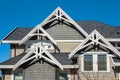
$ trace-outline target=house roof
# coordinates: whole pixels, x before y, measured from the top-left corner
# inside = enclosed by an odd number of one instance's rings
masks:
[[[0,64],[1,65],[14,65],[26,54],[24,53],[21,54],[15,57],[9,59],[1,63]]]
[[[95,28],[101,35],[102,33],[102,37],[103,36],[106,38],[120,38],[120,27],[112,26],[111,26],[107,24],[101,23],[103,22],[95,21],[76,21],[89,35]]]
[[[113,57],[113,61],[117,63],[120,62],[120,58],[118,57]]]
[[[78,24],[79,25],[89,34],[95,29],[101,33],[99,34],[101,34],[106,38],[120,38],[120,27],[114,27],[103,23],[98,21],[76,21]],[[7,37],[3,39],[5,40],[20,40],[24,38],[22,37],[24,37],[34,28],[17,28],[14,30],[8,35],[7,36]],[[52,31],[54,30],[50,31],[52,30],[47,30],[47,31],[53,38],[56,37],[57,33],[58,35],[57,31]],[[62,40],[63,38],[63,40],[66,39],[66,38],[68,34],[70,31],[66,29],[66,31],[69,31],[64,33],[62,32],[61,32],[63,36]],[[75,37],[71,37],[68,39],[73,40],[78,40],[78,38],[72,39]],[[65,34],[66,36],[66,37],[64,36]],[[71,32],[72,34],[72,31]],[[52,35],[53,34],[55,35]]]
[[[20,40],[26,36],[33,28],[18,28],[20,27],[16,28],[8,35],[7,36],[7,37],[3,39],[5,40]]]
[[[55,53],[57,54],[52,53],[52,56],[56,59],[63,65],[68,65],[72,64],[72,60],[68,58],[68,54],[70,53]],[[25,57],[25,53],[23,53],[13,58],[7,60],[1,63],[0,64],[1,65],[15,65],[20,59],[21,61],[21,57],[22,59],[24,55]]]

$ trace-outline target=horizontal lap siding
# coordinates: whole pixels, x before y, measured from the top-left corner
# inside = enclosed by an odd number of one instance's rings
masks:
[[[34,64],[24,70],[24,79],[27,80],[55,80],[55,68],[49,64],[47,63],[40,64],[39,62],[38,62]]]
[[[71,52],[81,43],[79,42],[59,42],[57,43],[60,50],[60,52]]]

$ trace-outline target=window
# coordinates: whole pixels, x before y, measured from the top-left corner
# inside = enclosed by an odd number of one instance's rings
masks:
[[[23,80],[23,71],[21,70],[16,70],[14,73],[14,80]]]
[[[98,57],[98,71],[103,71],[107,70],[107,64],[106,55],[104,54],[99,54]]]
[[[67,73],[59,73],[59,80],[68,80],[67,75]]]
[[[91,55],[84,55],[84,70],[87,71],[92,71],[93,69],[93,56]]]
[[[110,71],[109,67],[110,69],[109,63],[110,65],[109,60],[109,58],[106,53],[107,52],[101,53],[103,52],[95,52],[97,53],[93,52],[89,52],[91,53],[85,53],[81,59],[82,64],[81,62],[81,64],[82,68],[81,66],[82,71],[86,71],[84,72],[88,71],[93,72],[98,72],[100,71],[105,72],[103,71],[108,72]]]

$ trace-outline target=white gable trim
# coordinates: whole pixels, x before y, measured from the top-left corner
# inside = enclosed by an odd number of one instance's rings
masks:
[[[63,65],[63,68],[68,69],[74,69],[79,68],[79,65]]]
[[[81,44],[69,54],[69,58],[70,58],[78,51],[92,44],[94,44],[92,45],[98,44],[104,47],[109,49],[114,52],[114,54],[118,55],[120,58],[120,52],[107,41],[98,31],[94,30]],[[98,40],[102,40],[105,44],[102,43]],[[91,42],[87,43],[88,40],[91,40]],[[95,37],[96,35],[96,39]]]
[[[63,20],[71,24],[73,24],[80,32],[83,33],[84,36],[87,37],[88,35],[87,32],[84,31],[75,21],[71,18],[59,7],[52,12],[41,24],[38,25],[32,30],[20,41],[20,43],[19,43],[20,45],[26,42],[30,37],[33,36],[33,33],[38,29],[40,29],[45,35],[44,36],[47,36],[54,44],[56,44],[56,41],[42,28],[46,24],[50,23],[51,21],[53,21],[57,19],[57,20]],[[66,18],[63,17],[63,14]],[[53,17],[54,16],[54,17]],[[52,17],[53,17],[53,18]]]
[[[32,36],[36,35],[40,36],[44,36],[49,37],[47,38],[51,40],[50,41],[54,43],[56,46],[56,42],[44,29],[39,25],[38,25],[33,29],[21,40],[19,44],[20,44],[20,45],[24,43],[32,37]],[[39,29],[42,33],[43,32],[42,34],[38,33],[38,34],[34,34],[35,31],[37,31],[37,29],[39,33]]]
[[[21,65],[33,59],[37,59],[38,61],[39,59],[43,58],[44,60],[52,64],[57,65],[61,70],[63,70],[63,66],[47,50],[43,48],[43,46],[42,45],[35,44],[34,46],[31,47],[31,50],[19,61],[15,65],[13,69],[14,70],[17,68]],[[43,53],[46,54],[48,57],[44,56]],[[34,56],[31,56],[32,54],[36,54]],[[30,56],[31,56],[31,57]]]
[[[88,35],[88,34],[85,30],[81,29],[83,28],[81,27],[69,16],[68,15],[67,13],[63,11],[60,7],[56,8],[43,22],[43,24],[44,24],[48,23],[56,19],[64,20],[65,21],[69,23],[74,25],[82,34],[83,32],[83,34],[86,38]],[[51,19],[49,19],[53,16],[57,16],[55,18]],[[62,17],[65,16],[67,18]]]
[[[17,44],[21,41],[19,40],[4,40],[0,42],[3,43],[8,43]]]

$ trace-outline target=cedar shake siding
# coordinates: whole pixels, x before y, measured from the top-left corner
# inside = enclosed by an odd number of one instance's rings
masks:
[[[42,63],[38,62],[34,62],[36,63],[32,63],[30,66],[26,67],[26,65],[23,65],[27,68],[24,69],[24,80],[55,80],[56,74],[55,72],[56,68],[52,65],[46,62],[40,62]]]

